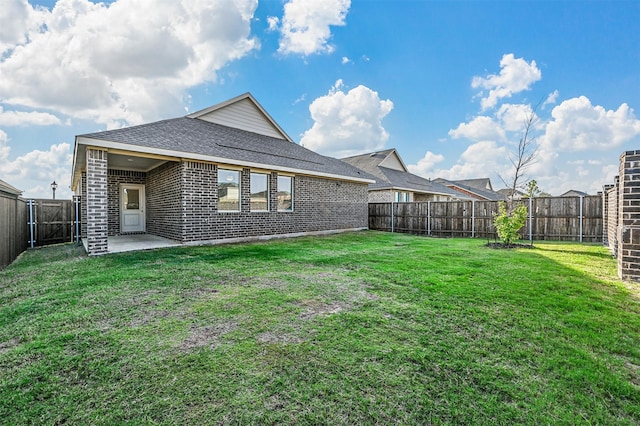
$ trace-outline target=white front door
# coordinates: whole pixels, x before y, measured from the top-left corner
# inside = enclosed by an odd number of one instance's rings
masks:
[[[121,187],[120,195],[121,205],[121,233],[140,232],[145,232],[145,185],[123,184]]]

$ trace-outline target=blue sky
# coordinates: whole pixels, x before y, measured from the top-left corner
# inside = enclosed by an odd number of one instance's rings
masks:
[[[510,179],[509,157],[521,134],[523,121],[537,103],[534,137],[538,147],[537,161],[527,170],[527,178],[537,180],[540,188],[557,196],[571,188],[596,193],[617,174],[619,154],[640,147],[640,1],[585,2],[581,1],[471,1],[467,2],[310,0],[263,1],[243,0],[194,1],[120,0],[104,3],[75,0],[44,1],[4,0],[0,13],[0,178],[24,191],[24,197],[49,197],[49,183],[54,179],[61,184],[56,195],[70,198],[69,184],[74,135],[176,117],[250,91],[294,141],[326,155],[340,157],[395,147],[411,171],[427,178],[460,179],[490,177],[496,189],[504,186],[499,176]]]

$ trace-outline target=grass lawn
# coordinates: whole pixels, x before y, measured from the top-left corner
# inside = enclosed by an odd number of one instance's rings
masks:
[[[617,280],[615,260],[599,245],[537,242],[534,249],[495,250],[483,246],[487,241],[467,239],[435,239],[370,231],[323,237],[303,238],[237,245],[179,248],[87,258],[72,244],[29,251],[0,274],[0,424],[192,424],[215,423],[257,424],[640,424],[640,287]]]

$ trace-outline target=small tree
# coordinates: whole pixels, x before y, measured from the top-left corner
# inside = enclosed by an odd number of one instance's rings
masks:
[[[534,198],[542,194],[542,192],[538,186],[536,181],[537,180],[533,179],[529,181],[528,181],[525,187],[526,189],[526,195],[530,198]]]
[[[525,170],[532,165],[536,160],[538,147],[532,134],[538,119],[536,111],[540,103],[538,103],[527,115],[524,121],[524,128],[516,150],[509,158],[513,168],[513,174],[511,179],[508,183],[501,175],[500,177],[504,184],[510,189],[511,197],[509,197],[507,202],[500,202],[498,212],[494,217],[494,222],[499,238],[506,246],[519,238],[518,231],[523,227],[526,222],[527,216],[527,208],[523,205],[514,206],[514,201],[515,195],[520,188],[525,188],[521,182],[524,177]],[[533,179],[528,186],[528,194],[531,198],[538,190],[537,183]]]
[[[527,208],[523,205],[518,205],[509,212],[507,208],[507,204],[502,200],[499,204],[499,211],[494,217],[494,225],[496,228],[499,238],[503,244],[508,245],[519,239],[518,231],[523,227],[527,219]]]

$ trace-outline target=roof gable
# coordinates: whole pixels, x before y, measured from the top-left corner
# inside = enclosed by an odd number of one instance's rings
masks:
[[[401,171],[408,172],[408,170],[396,150],[392,149],[383,161],[379,163],[379,166]]]
[[[187,117],[235,128],[263,135],[293,142],[291,138],[284,131],[264,109],[250,93],[246,93],[237,97],[191,114],[187,115]]]

